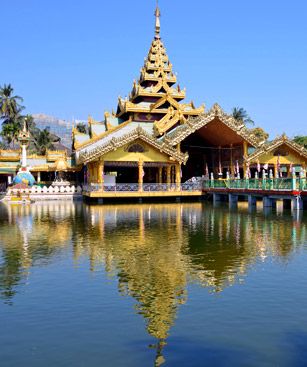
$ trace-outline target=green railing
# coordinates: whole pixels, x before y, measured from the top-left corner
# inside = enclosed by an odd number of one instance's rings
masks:
[[[221,189],[239,189],[274,190],[296,190],[303,191],[307,190],[307,178],[267,178],[265,179],[233,179],[203,180],[203,188],[206,189],[214,188]]]

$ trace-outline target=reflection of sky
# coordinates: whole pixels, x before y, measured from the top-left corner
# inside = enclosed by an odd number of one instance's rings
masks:
[[[229,293],[228,286],[236,286],[254,276],[259,262],[265,266],[274,263],[292,263],[296,252],[306,242],[306,221],[303,216],[295,217],[280,214],[266,217],[258,213],[252,214],[243,208],[236,211],[230,211],[226,208],[215,209],[208,204],[190,204],[101,206],[67,203],[63,204],[52,203],[34,205],[30,207],[0,207],[1,218],[0,229],[1,272],[7,276],[0,278],[0,289],[5,282],[17,290],[19,281],[9,281],[22,272],[29,265],[35,274],[41,264],[31,261],[38,256],[47,260],[44,264],[54,269],[50,285],[59,273],[64,282],[75,281],[67,276],[75,269],[74,277],[84,277],[87,269],[91,269],[93,276],[108,274],[113,276],[118,285],[118,291],[123,295],[128,295],[135,301],[135,310],[144,318],[148,333],[161,341],[168,338],[182,304],[186,304],[189,298],[188,285],[195,285],[208,288],[208,294]],[[16,258],[16,253],[20,258],[17,268],[10,259]],[[46,269],[39,273],[42,280],[50,272]],[[34,275],[30,273],[28,290],[32,289],[31,279],[35,279]],[[21,287],[16,294],[24,292]],[[89,292],[82,288],[83,293]]]

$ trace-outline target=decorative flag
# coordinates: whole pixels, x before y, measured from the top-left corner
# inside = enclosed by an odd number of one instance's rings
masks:
[[[250,164],[248,163],[247,162],[246,176],[246,178],[251,178]]]
[[[237,159],[236,164],[236,170],[238,176],[240,172],[239,166],[239,163]]]
[[[206,177],[209,177],[209,172],[208,165],[206,162],[205,173]]]
[[[219,175],[222,175],[222,170],[221,161],[219,161]]]
[[[263,167],[264,170],[268,170],[268,164],[264,164]]]
[[[259,174],[261,170],[261,166],[259,160],[257,162],[257,170]]]

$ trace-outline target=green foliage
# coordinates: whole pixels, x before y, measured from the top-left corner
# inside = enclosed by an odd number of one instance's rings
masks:
[[[256,138],[261,141],[265,141],[269,138],[269,134],[261,128],[259,127],[255,127],[257,128],[250,129],[250,132],[255,135]]]
[[[60,138],[55,135],[50,133],[48,129],[41,130],[37,128],[34,120],[31,115],[22,115],[21,113],[25,108],[19,104],[24,101],[22,98],[13,94],[13,89],[10,84],[0,87],[0,122],[2,119],[2,129],[0,134],[3,139],[2,146],[5,147],[16,148],[18,145],[18,136],[20,131],[23,127],[25,121],[31,138],[29,149],[32,153],[43,155],[46,154],[47,149],[54,149],[54,143],[59,142]]]
[[[2,130],[0,134],[4,140],[4,142],[10,146],[15,147],[18,140],[18,134],[22,126],[22,117],[20,114],[24,107],[19,103],[24,101],[20,96],[13,95],[13,87],[9,84],[0,88],[0,121],[2,121]]]
[[[293,139],[293,141],[303,146],[307,149],[307,136],[295,136]]]
[[[76,129],[77,129],[79,133],[86,134],[88,133],[86,125],[83,123],[79,123],[76,125]]]
[[[255,124],[253,120],[250,117],[245,109],[241,107],[234,107],[232,111],[232,116],[238,121],[242,122],[247,125],[253,125]]]
[[[37,129],[38,130],[32,138],[32,142],[35,149],[35,152],[40,155],[45,155],[47,150],[51,150],[54,149],[54,143],[59,141],[59,138],[52,134],[50,132],[48,129],[41,130]]]
[[[23,100],[20,96],[14,95],[13,94],[14,89],[13,89],[11,85],[9,83],[8,85],[4,84],[4,86],[0,88],[0,117],[4,120],[13,118],[19,115],[20,113],[24,108],[24,107],[19,104],[19,102],[23,102]]]

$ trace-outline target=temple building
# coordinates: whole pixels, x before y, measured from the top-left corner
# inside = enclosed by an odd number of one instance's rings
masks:
[[[270,143],[260,139],[241,121],[236,120],[232,115],[227,115],[217,103],[207,111],[204,105],[197,107],[193,102],[185,103],[186,91],[179,86],[160,34],[160,10],[158,5],[155,12],[155,34],[138,80],[134,81],[131,93],[124,99],[119,97],[116,111],[106,112],[103,121],[96,121],[89,116],[87,133],[80,133],[75,127],[72,132],[73,146],[72,158],[62,152],[48,152],[46,157],[29,157],[28,161],[36,178],[41,179],[42,174],[46,181],[56,172],[67,172],[69,179],[84,183],[100,185],[101,190],[109,184],[138,184],[141,188],[144,183],[168,184],[176,186],[193,178],[212,175],[216,178],[231,177],[235,178],[252,177],[264,167],[273,171],[277,177],[290,175],[295,170],[304,170],[307,162],[307,151],[284,136]],[[19,151],[0,151],[0,175],[9,175],[18,169]]]

